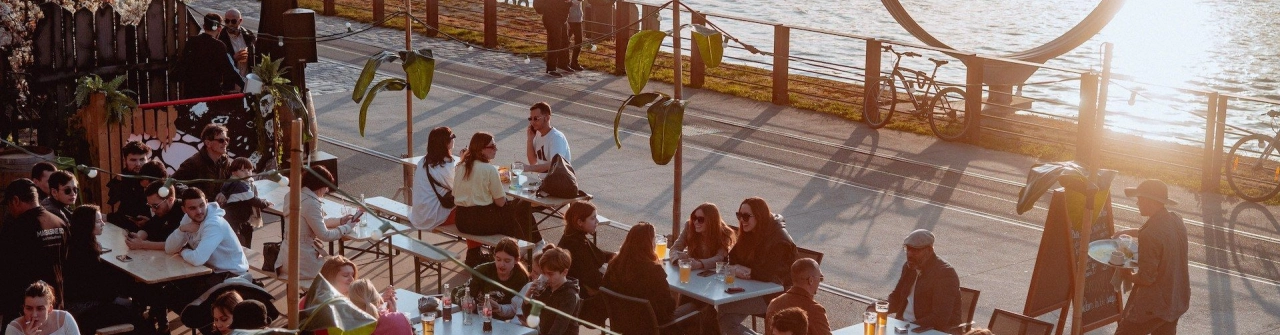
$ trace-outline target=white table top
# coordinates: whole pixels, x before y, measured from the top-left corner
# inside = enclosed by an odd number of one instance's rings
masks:
[[[668,284],[672,290],[706,303],[716,306],[728,303],[767,295],[782,292],[784,287],[774,283],[743,279],[737,279],[734,284],[746,291],[732,294],[726,293],[727,285],[721,280],[717,279],[715,275],[704,277],[698,276],[699,270],[692,270],[689,284],[679,283],[679,269],[675,262],[667,261],[663,266],[666,271]]]
[[[434,333],[439,335],[456,334],[482,334],[483,325],[482,318],[477,315],[473,315],[474,319],[472,325],[464,325],[461,312],[454,312],[450,322],[444,322],[438,315],[434,323]],[[397,310],[408,316],[417,334],[421,334],[422,327],[421,316],[417,308],[417,302],[423,295],[403,289],[397,289]],[[492,323],[494,331],[483,334],[502,335],[532,335],[538,332],[534,329],[495,319]]]
[[[400,235],[392,235],[390,238],[392,247],[420,258],[424,258],[436,262],[444,262],[448,260],[447,256],[427,246],[426,243],[408,236]],[[460,257],[455,253],[451,253],[455,258]]]
[[[519,179],[521,186],[512,190],[510,183],[504,184],[507,195],[530,202],[536,206],[546,207],[556,209],[574,201],[580,198],[570,199],[546,196],[540,197],[536,195],[537,186],[527,186],[531,181],[540,183],[545,174],[539,173],[527,173],[520,175]],[[534,174],[539,176],[530,176]]]
[[[909,332],[910,330],[916,328],[916,325],[891,317],[888,317],[886,325],[886,334],[895,334],[894,331],[895,327],[903,327],[908,329],[908,334],[937,335],[949,335],[948,333],[937,330],[931,330],[920,333]],[[864,332],[864,325],[860,322],[851,326],[833,331],[832,335],[866,335]]]
[[[111,251],[101,255],[100,258],[110,264],[128,273],[143,283],[151,284],[160,283],[213,273],[212,269],[202,265],[193,265],[188,263],[177,254],[169,255],[162,250],[130,250],[126,243],[126,230],[112,224],[106,224],[103,229],[103,233],[98,239],[103,248],[111,249]],[[133,260],[126,262],[117,259],[117,255],[127,255]]]
[[[289,188],[270,180],[257,180],[253,183],[258,189],[261,198],[272,203],[272,207],[265,209],[269,212],[283,216],[288,215],[288,196]],[[357,225],[343,238],[349,240],[368,240],[379,235],[385,235],[397,232],[406,232],[411,229],[407,226],[393,222],[388,222],[394,229],[382,234],[373,233],[381,226],[381,221],[373,217],[362,217],[365,226]],[[332,219],[341,218],[345,209],[355,212],[358,208],[340,201],[324,198],[320,199],[325,219]]]
[[[411,211],[411,206],[385,197],[366,198],[366,205],[387,215],[391,215],[404,222],[409,222],[409,214]]]

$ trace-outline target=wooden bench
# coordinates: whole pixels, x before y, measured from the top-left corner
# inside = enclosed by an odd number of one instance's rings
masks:
[[[113,335],[127,333],[134,331],[134,326],[130,324],[118,324],[116,325],[110,326],[102,328],[96,330],[96,335]]]
[[[413,256],[415,276],[414,275],[415,291],[421,292],[421,279],[423,276],[424,269],[432,270],[436,273],[437,281],[437,292],[442,291],[442,265],[450,259],[450,257],[456,258],[459,256],[453,253],[443,254],[427,245],[427,243],[404,235],[392,235],[390,238],[390,245],[394,248],[402,252]],[[388,257],[389,281],[394,281],[394,265],[392,259]]]

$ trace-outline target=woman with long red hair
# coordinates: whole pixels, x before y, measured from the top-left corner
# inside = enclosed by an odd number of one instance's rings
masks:
[[[710,269],[715,267],[716,262],[724,261],[735,240],[735,232],[724,222],[716,205],[712,203],[703,203],[694,209],[679,236],[671,246],[672,252],[679,252],[677,259],[690,259],[693,269]]]

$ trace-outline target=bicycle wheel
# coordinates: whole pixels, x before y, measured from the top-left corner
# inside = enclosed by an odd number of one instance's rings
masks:
[[[932,100],[929,106],[929,124],[936,136],[947,141],[955,141],[963,138],[967,130],[969,121],[965,112],[965,91],[956,87],[949,87],[940,91]]]
[[[892,77],[887,77],[880,80],[874,108],[869,109],[864,108],[863,113],[864,119],[871,128],[878,129],[888,124],[891,117],[894,112],[896,103],[896,87],[895,82]]]
[[[1223,163],[1229,185],[1235,194],[1248,201],[1259,202],[1266,200],[1280,193],[1280,153],[1272,137],[1258,134],[1244,137],[1235,143]]]

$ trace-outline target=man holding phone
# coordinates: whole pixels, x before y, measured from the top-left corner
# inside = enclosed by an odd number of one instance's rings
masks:
[[[140,178],[128,178],[122,176],[111,180],[107,185],[108,191],[108,204],[116,206],[114,211],[107,216],[108,221],[120,226],[124,226],[135,222],[129,219],[139,216],[149,216],[149,210],[146,205],[145,198],[139,195],[143,193],[145,189]],[[141,141],[130,141],[121,148],[121,155],[123,162],[123,175],[140,175],[142,167],[150,160],[151,148]]]
[[[550,161],[557,155],[561,156],[566,162],[571,164],[571,154],[569,145],[563,133],[551,126],[551,108],[547,102],[539,102],[530,107],[529,126],[527,130],[527,136],[526,147],[528,163],[525,167],[526,172],[547,172],[550,167]]]
[[[164,242],[172,232],[176,230],[183,218],[184,213],[180,210],[175,210],[175,196],[187,189],[184,185],[178,184],[171,186],[167,186],[162,182],[153,182],[144,190],[146,204],[153,214],[150,219],[140,214],[129,219],[136,223],[120,226],[128,231],[126,243],[130,249],[157,250],[164,250]],[[167,196],[163,197],[159,195],[161,189],[167,189]]]

